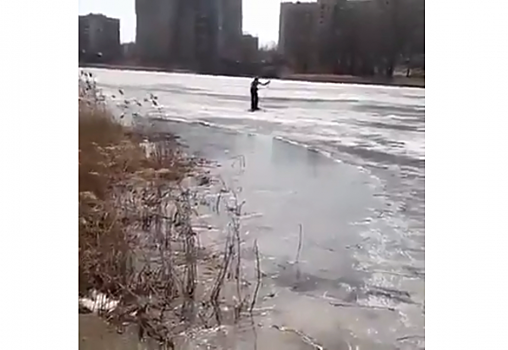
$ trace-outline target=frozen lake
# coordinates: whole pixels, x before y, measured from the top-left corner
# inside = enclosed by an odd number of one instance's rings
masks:
[[[425,89],[296,82],[275,80],[260,92],[261,112],[249,113],[249,79],[176,74],[91,69],[100,85],[113,100],[134,99],[142,100],[151,94],[156,95],[161,106],[153,122],[180,135],[192,151],[225,164],[236,154],[245,157],[246,169],[238,179],[248,212],[257,214],[243,224],[251,239],[257,239],[264,258],[263,269],[270,274],[265,288],[279,296],[265,302],[276,307],[269,321],[300,330],[316,339],[327,349],[407,349],[424,349],[425,248]],[[297,280],[288,262],[293,260],[297,248],[299,224],[303,226],[302,278]],[[151,112],[140,109],[141,116]],[[122,89],[124,96],[119,96],[118,89]]]

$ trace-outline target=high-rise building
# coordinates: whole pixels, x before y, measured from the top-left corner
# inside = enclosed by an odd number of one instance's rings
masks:
[[[278,48],[287,60],[290,66],[301,72],[308,72],[315,69],[317,61],[317,44],[316,40],[317,34],[317,27],[319,12],[319,6],[317,2],[293,3],[283,2],[280,9],[279,36]]]
[[[242,36],[240,48],[240,58],[242,62],[256,62],[258,58],[259,54],[259,38],[251,35],[246,34]]]
[[[209,71],[216,63],[218,57],[219,41],[219,30],[220,0],[136,0],[136,12],[137,22],[136,39],[137,51],[142,62],[151,64]]]
[[[339,42],[341,33],[341,16],[346,6],[347,0],[318,0],[319,12],[318,18],[316,42],[318,47],[317,52],[320,70],[327,73],[333,70],[336,60],[335,54],[337,50],[337,43]]]
[[[175,50],[174,44],[176,40],[176,24],[178,16],[178,0],[136,0],[135,4],[136,18],[136,43],[137,53],[141,61],[145,63],[160,65],[169,65]]]
[[[120,34],[120,20],[118,19],[107,17],[101,14],[89,14],[84,16],[79,16],[79,47],[81,60],[91,61],[110,62],[118,59],[121,57]]]
[[[220,55],[226,58],[236,58],[240,54],[242,43],[243,9],[242,4],[242,0],[219,0],[219,37]]]
[[[195,30],[194,34],[195,40],[194,51],[196,59],[196,69],[201,72],[208,73],[212,73],[216,71],[219,59],[219,50],[220,36],[219,32],[220,22],[220,12],[221,12],[219,0],[197,0],[198,4],[195,10]]]

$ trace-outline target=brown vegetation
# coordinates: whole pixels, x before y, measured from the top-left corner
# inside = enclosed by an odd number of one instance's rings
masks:
[[[129,239],[127,235],[127,228],[130,223],[127,217],[120,217],[116,203],[115,188],[141,175],[147,181],[156,179],[177,180],[185,175],[189,168],[185,161],[175,162],[177,152],[170,152],[171,148],[163,155],[158,153],[148,157],[145,150],[139,145],[140,137],[117,122],[97,97],[97,92],[93,86],[81,86],[79,108],[79,200],[80,270],[80,291],[84,292],[92,288],[104,292],[116,294],[122,286],[127,285],[126,277],[132,268],[129,263]],[[155,171],[167,168],[167,171]],[[80,85],[91,84],[86,82]]]
[[[198,170],[195,161],[184,156],[175,138],[171,135],[140,131],[135,128],[123,126],[108,110],[99,91],[86,72],[80,77],[79,117],[79,297],[101,294],[119,302],[113,309],[97,308],[99,313],[109,321],[122,329],[127,325],[137,325],[139,338],[150,338],[171,347],[175,335],[194,327],[210,327],[238,319],[242,311],[247,310],[249,293],[244,291],[240,273],[240,233],[239,220],[241,205],[234,209],[228,208],[233,223],[228,231],[224,253],[211,256],[198,247],[196,234],[192,228],[193,207],[191,191],[182,188],[180,181]],[[230,280],[237,294],[229,299],[223,292],[226,280]],[[233,316],[223,316],[221,305],[232,301]],[[92,312],[86,309],[80,306],[80,311]],[[224,193],[229,189],[220,189]]]

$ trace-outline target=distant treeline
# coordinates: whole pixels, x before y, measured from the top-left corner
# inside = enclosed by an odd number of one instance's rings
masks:
[[[425,69],[425,0],[368,0],[366,1],[344,1],[334,6],[330,28],[325,31],[317,31],[317,36],[314,47],[310,49],[299,48],[301,52],[292,52],[290,56],[297,57],[292,62],[292,68],[298,73],[309,73],[317,70],[321,72],[361,76],[368,76],[381,75],[391,77],[397,66]]]

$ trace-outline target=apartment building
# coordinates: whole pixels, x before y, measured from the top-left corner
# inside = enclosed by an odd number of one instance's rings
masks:
[[[319,6],[318,2],[304,3],[298,2],[294,3],[286,2],[282,2],[280,9],[279,34],[279,41],[278,45],[280,52],[286,59],[290,67],[300,72],[311,72],[316,69],[318,56],[317,51],[318,47],[317,36],[318,32]]]
[[[80,60],[95,62],[112,62],[122,57],[121,56],[120,33],[120,19],[112,18],[99,14],[87,14],[89,15],[79,16],[79,52]]]

